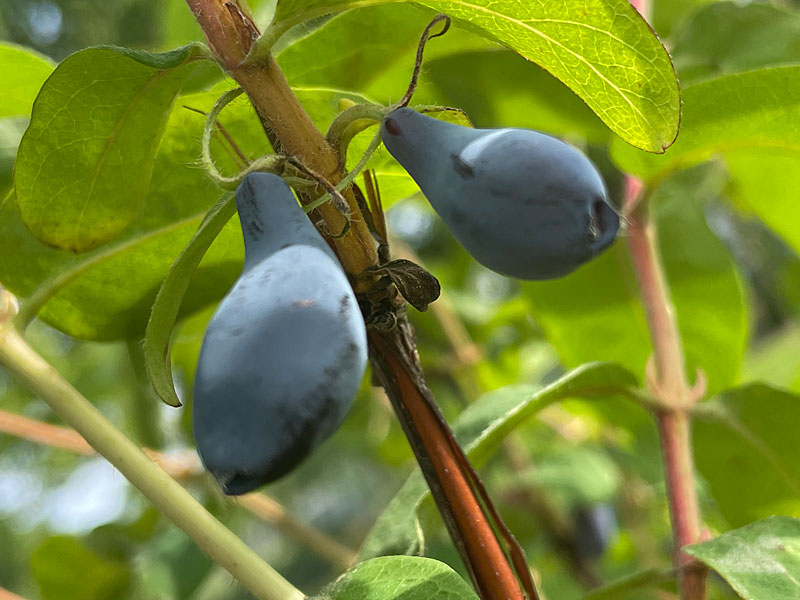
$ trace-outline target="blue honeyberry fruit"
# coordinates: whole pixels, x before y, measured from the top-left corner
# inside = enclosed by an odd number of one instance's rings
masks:
[[[350,407],[366,367],[367,351],[365,325],[351,287],[337,259],[301,209],[288,186],[276,175],[257,173],[246,176],[235,195],[244,238],[245,260],[242,274],[219,305],[207,329],[197,365],[194,387],[193,427],[198,451],[206,468],[214,474],[226,494],[242,494],[287,474],[340,426]]]
[[[520,279],[541,280],[564,276],[602,251],[614,241],[619,227],[619,217],[608,201],[604,182],[592,162],[578,150],[551,136],[527,129],[474,129],[428,117],[408,108],[399,108],[383,119],[382,134],[385,146],[414,179],[433,207],[463,246],[478,262],[499,273]]]
[[[577,550],[583,557],[595,559],[603,555],[618,533],[618,525],[615,510],[609,503],[596,503],[594,504],[582,504],[573,508],[572,512]]]

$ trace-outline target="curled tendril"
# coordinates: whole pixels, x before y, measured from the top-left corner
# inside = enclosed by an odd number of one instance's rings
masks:
[[[234,189],[248,173],[259,171],[266,171],[282,176],[294,189],[305,190],[318,183],[327,190],[324,195],[303,207],[307,214],[331,200],[347,221],[343,235],[349,226],[350,208],[342,194],[362,171],[381,142],[381,130],[377,130],[364,154],[354,168],[335,186],[293,157],[275,154],[262,156],[254,160],[235,176],[226,176],[221,173],[211,157],[210,142],[220,112],[243,92],[240,87],[223,93],[217,100],[206,118],[202,139],[202,161],[210,177],[223,189]],[[357,120],[369,119],[379,123],[391,111],[408,105],[416,89],[426,44],[430,39],[444,35],[450,28],[451,18],[444,14],[437,14],[424,30],[418,45],[413,73],[407,91],[399,102],[391,106],[365,104],[351,106],[337,116],[326,135],[327,140],[339,153],[340,167],[344,167],[349,143],[361,129],[352,127]],[[432,112],[438,110],[453,110],[464,113],[456,108],[425,106],[417,108],[422,112]],[[288,164],[310,178],[295,177],[285,171]],[[431,34],[432,27],[444,21],[441,31]]]
[[[347,201],[338,189],[324,177],[305,165],[295,157],[287,157],[287,163],[291,165],[303,173],[307,175],[326,189],[327,193],[324,198],[332,200],[337,209],[349,222],[350,214],[350,207]]]
[[[224,108],[243,93],[242,88],[235,88],[224,93],[219,97],[206,117],[202,138],[202,161],[211,179],[224,189],[235,189],[247,174],[258,171],[274,173],[280,176],[296,190],[306,190],[319,184],[328,192],[319,199],[303,208],[307,213],[331,200],[347,221],[345,232],[349,229],[350,210],[349,205],[341,193],[353,180],[345,180],[335,187],[328,180],[305,165],[297,157],[275,154],[261,156],[253,161],[244,169],[234,176],[226,176],[221,173],[214,162],[210,150],[210,142],[219,115]],[[286,172],[289,164],[306,177],[294,176]]]
[[[214,182],[224,189],[234,189],[248,173],[259,171],[264,171],[281,175],[285,167],[286,157],[281,155],[265,155],[254,160],[243,170],[236,175],[229,177],[222,174],[214,163],[210,150],[211,137],[216,126],[218,116],[223,109],[244,92],[240,87],[224,92],[217,100],[211,110],[206,116],[201,145],[202,150],[202,162],[208,174]]]
[[[428,40],[437,37],[444,35],[449,30],[451,23],[450,17],[444,14],[438,14],[433,18],[424,31],[420,39],[417,50],[414,69],[412,75],[407,91],[401,99],[395,106],[395,108],[404,107],[408,105],[417,87],[417,83],[423,60],[424,50]],[[438,33],[432,34],[430,32],[435,25],[444,20],[444,26]]]
[[[356,124],[360,121],[368,120],[379,123],[390,113],[400,107],[407,106],[416,88],[422,64],[425,46],[428,40],[445,34],[449,29],[452,20],[445,14],[438,14],[428,24],[421,37],[418,45],[413,73],[406,93],[398,103],[388,106],[373,104],[356,104],[348,107],[335,118],[326,135],[327,142],[338,151],[340,169],[344,169],[349,145],[355,135],[365,128]],[[364,154],[357,164],[335,188],[340,192],[349,186],[366,166],[370,158],[381,142],[381,133],[379,128]],[[330,193],[306,206],[305,210],[310,211],[331,199]],[[462,111],[445,107],[423,106],[418,108],[426,112],[438,110],[449,110]],[[431,34],[432,27],[444,20],[444,25],[439,32]]]

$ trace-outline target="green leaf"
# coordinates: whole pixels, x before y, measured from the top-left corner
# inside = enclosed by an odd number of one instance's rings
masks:
[[[744,212],[756,215],[773,231],[798,253],[800,253],[800,228],[796,227],[797,204],[796,190],[800,188],[800,152],[789,149],[773,149],[743,148],[725,152],[725,158],[730,174],[730,183],[726,191],[735,206]]]
[[[208,111],[218,95],[216,91],[183,96],[173,109],[159,151],[145,203],[135,220],[115,243],[80,255],[47,247],[34,238],[21,222],[12,201],[0,208],[0,278],[7,288],[23,299],[21,317],[24,322],[38,314],[51,325],[71,335],[85,339],[110,340],[142,335],[157,291],[173,262],[190,240],[208,210],[220,196],[220,192],[197,165],[204,117],[183,107]],[[225,228],[202,262],[182,310],[188,314],[221,297],[234,281],[241,268],[243,249],[240,228],[233,222]],[[264,152],[266,143],[263,132],[249,103],[236,103],[223,113],[220,120],[246,154],[252,156]],[[212,149],[221,168],[230,173],[238,170],[231,158],[220,152],[219,140],[212,140]]]
[[[757,343],[748,349],[742,369],[742,381],[759,381],[797,393],[800,392],[800,352],[797,351],[800,346],[800,324],[794,321],[783,328],[759,339]]]
[[[585,101],[612,130],[631,144],[649,151],[660,152],[672,143],[677,133],[680,115],[678,84],[667,52],[635,9],[625,0],[592,0],[580,3],[523,3],[512,0],[498,0],[467,3],[462,0],[427,0],[418,4],[449,15],[456,24],[502,45],[539,64],[562,81]],[[275,37],[295,24],[316,16],[371,4],[381,4],[391,0],[375,0],[364,3],[353,0],[280,0],[271,32],[266,35]]]
[[[173,102],[201,53],[201,45],[192,45],[169,53],[153,54],[109,47],[90,48],[71,55],[60,64],[44,85],[34,104],[31,122],[20,144],[15,171],[17,203],[22,220],[35,236],[46,244],[75,252],[85,252],[111,240],[132,222],[143,205],[161,137]]]
[[[715,539],[685,547],[685,551],[718,572],[744,600],[794,600],[800,596],[800,520],[784,516],[772,516],[763,520],[723,534]]]
[[[587,397],[631,394],[637,383],[635,377],[621,366],[611,363],[593,363],[578,367],[555,382],[539,390],[531,385],[513,385],[485,394],[467,408],[453,423],[453,430],[473,465],[480,467],[493,455],[504,438],[519,425],[545,407],[562,399],[576,396]],[[377,521],[358,552],[361,559],[392,553],[411,553],[421,545],[417,511],[429,492],[421,472],[417,468],[407,480]]]
[[[47,78],[53,71],[53,65],[50,59],[34,51],[5,43],[0,45],[0,65],[3,65],[3,84],[0,88],[0,117],[21,116],[28,117],[37,94]]]
[[[658,156],[638,151],[616,139],[612,144],[612,157],[621,169],[641,177],[650,183],[660,180],[673,171],[702,162],[716,155],[739,149],[767,149],[800,152],[800,121],[797,116],[800,105],[800,65],[762,69],[745,73],[724,76],[685,88],[682,93],[683,103],[682,132],[675,144],[665,154]]]
[[[336,115],[340,112],[339,107],[340,100],[349,100],[359,104],[366,103],[373,103],[373,101],[362,94],[325,86],[309,86],[299,85],[292,88],[295,94],[305,110],[311,118],[317,128],[324,133],[329,127]]]
[[[561,448],[554,448],[552,452],[537,458],[532,469],[521,474],[520,478],[523,484],[544,489],[563,506],[612,502],[620,486],[621,477],[617,466],[606,452],[588,446],[576,446],[570,443]]]
[[[323,590],[316,600],[431,600],[477,600],[475,593],[463,579],[445,563],[430,558],[402,556],[390,556],[377,558],[363,562],[350,569],[336,581]]]
[[[412,71],[419,37],[430,20],[429,12],[408,4],[389,4],[348,11],[330,18],[326,23],[311,33],[300,38],[279,53],[276,58],[285,74],[293,86],[320,86],[358,91],[387,104],[397,100],[404,92]],[[427,46],[425,54],[426,68],[432,60],[464,51],[492,48],[497,49],[496,45],[478,36],[465,32],[439,37]],[[353,31],[362,32],[365,38],[354,44]],[[415,99],[415,103],[429,103]]]
[[[130,225],[114,243],[80,255],[47,247],[34,238],[20,220],[12,200],[0,208],[0,281],[20,298],[24,298],[19,322],[25,324],[38,314],[51,325],[75,337],[98,340],[142,337],[157,292],[173,263],[189,242],[209,209],[220,196],[220,192],[197,165],[204,116],[186,108],[208,111],[221,92],[232,84],[224,81],[211,91],[181,96],[173,107],[155,162],[151,184],[144,205]],[[179,316],[183,317],[221,298],[241,271],[243,252],[241,233],[238,223],[229,222],[204,257],[187,293]],[[270,151],[263,130],[249,102],[234,102],[222,112],[220,120],[245,155],[252,158]],[[366,99],[359,95],[337,90],[299,88],[296,92],[311,110],[310,115],[318,127],[327,128],[338,110],[338,99],[344,97],[363,103]],[[212,152],[220,169],[227,174],[235,174],[240,168],[216,136],[212,141]]]
[[[796,118],[800,107],[800,66],[793,65],[724,76],[685,88],[683,93],[684,105],[681,137],[667,153],[658,157],[635,150],[617,140],[612,141],[612,156],[619,167],[655,184],[674,171],[706,161],[718,155],[724,157],[731,179],[727,192],[737,207],[758,217],[798,252],[800,252],[800,231],[794,226],[796,203],[795,191],[800,184],[800,121]]]
[[[464,109],[477,127],[518,127],[534,129],[554,135],[572,137],[578,136],[590,142],[605,144],[610,136],[609,130],[581,99],[573,93],[561,82],[543,69],[512,52],[504,51],[475,51],[426,61],[423,79],[426,83],[415,96],[414,101],[422,103],[439,103]],[[462,77],[465,72],[471,73],[469,78]]]
[[[680,30],[672,48],[673,59],[683,85],[721,74],[755,69],[766,66],[795,62],[800,54],[800,14],[786,8],[753,2],[745,5],[732,2],[716,2],[700,8]]]
[[[800,429],[800,397],[762,384],[753,384],[744,387],[725,391],[710,402],[698,406],[693,428],[695,455],[699,472],[708,483],[710,491],[724,517],[732,526],[737,527],[771,514],[780,513],[800,516],[800,449],[797,443],[797,433]]]
[[[236,206],[233,194],[225,194],[207,214],[194,236],[172,266],[158,293],[146,328],[144,354],[148,376],[155,390],[164,402],[172,406],[182,405],[173,386],[169,344],[172,331],[177,321],[184,296],[199,265],[209,248],[236,211]]]
[[[736,381],[748,337],[746,294],[736,267],[728,251],[709,229],[698,198],[705,197],[707,169],[683,172],[661,185],[651,199],[652,209],[659,233],[659,247],[676,312],[690,376],[700,367],[706,373],[711,394],[727,387]],[[648,358],[652,352],[650,336],[625,238],[621,237],[605,253],[566,277],[552,281],[523,284],[523,292],[530,303],[530,310],[566,367],[571,368],[591,360],[610,360],[620,363],[635,373],[643,373]]]
[[[66,536],[54,536],[45,540],[33,553],[31,560],[31,567],[35,581],[39,586],[44,600],[116,600],[124,595],[130,583],[131,572],[124,563],[102,557],[90,551],[85,545],[75,538]]]
[[[0,118],[0,199],[5,197],[12,184],[13,170],[14,161],[19,143],[26,128],[29,120],[25,117],[9,117],[7,118]]]

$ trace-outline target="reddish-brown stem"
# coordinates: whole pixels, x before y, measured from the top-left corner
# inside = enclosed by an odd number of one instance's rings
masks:
[[[474,494],[467,474],[463,469],[455,448],[447,441],[452,434],[442,429],[446,426],[435,410],[427,388],[402,362],[395,349],[405,344],[401,337],[405,324],[401,322],[400,327],[390,332],[370,331],[369,338],[374,364],[407,436],[418,455],[423,473],[432,489],[434,497],[454,540],[463,546],[458,550],[466,557],[465,561],[480,597],[487,600],[502,599],[523,600],[525,596],[492,528]]]
[[[642,297],[645,312],[653,346],[653,358],[659,391],[669,399],[670,406],[686,407],[689,399],[689,388],[687,384],[682,345],[674,308],[671,302],[658,251],[655,229],[649,217],[648,205],[641,204],[628,213],[628,242]],[[634,204],[636,195],[642,191],[641,184],[636,180],[629,177],[626,180],[626,205]]]
[[[627,176],[624,208],[628,214],[629,224],[628,243],[653,346],[653,372],[649,377],[650,390],[661,402],[662,408],[655,412],[661,445],[675,552],[675,564],[678,568],[680,593],[683,600],[702,600],[705,596],[706,571],[691,561],[691,557],[681,551],[682,546],[700,541],[701,529],[700,515],[695,486],[688,408],[695,399],[687,380],[682,345],[674,308],[671,301],[658,250],[655,227],[649,216],[647,202],[638,202],[644,189],[640,181]]]
[[[523,492],[532,516],[542,526],[555,547],[562,555],[581,583],[591,588],[600,585],[601,581],[593,566],[579,553],[574,534],[565,521],[554,509],[551,502],[534,487],[529,487]],[[477,393],[480,387],[472,367],[481,359],[481,350],[473,341],[464,324],[455,312],[444,289],[439,298],[430,307],[450,346],[454,357],[455,366],[453,370],[456,381],[464,380],[460,373],[469,374],[463,386]],[[517,472],[521,472],[529,466],[524,447],[514,438],[510,437],[505,441],[506,456],[510,464]],[[424,267],[422,260],[409,246],[400,240],[392,239],[391,245],[397,254]],[[467,397],[474,398],[475,394],[465,393]]]

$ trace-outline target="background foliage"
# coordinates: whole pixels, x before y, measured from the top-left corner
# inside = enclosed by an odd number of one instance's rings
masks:
[[[800,385],[800,237],[795,210],[800,175],[798,53],[800,15],[792,4],[666,1],[654,2],[653,26],[670,50],[683,90],[683,128],[677,143],[664,155],[646,154],[625,143],[563,83],[531,62],[461,28],[431,43],[415,102],[464,107],[477,127],[522,126],[550,132],[584,148],[600,167],[618,203],[622,168],[650,182],[661,247],[690,367],[704,369],[713,398],[702,406],[694,428],[702,513],[715,534],[776,514],[800,516],[800,451],[796,442]],[[580,598],[588,582],[606,582],[637,570],[669,567],[670,535],[655,428],[646,412],[621,397],[598,393],[581,378],[561,395],[546,387],[573,368],[590,361],[613,361],[622,367],[599,366],[588,374],[626,387],[640,382],[651,347],[624,239],[597,260],[558,282],[518,283],[482,269],[464,253],[383,149],[373,158],[399,254],[412,250],[441,281],[445,292],[437,310],[411,315],[428,381],[440,406],[462,436],[509,524],[526,549],[549,598]],[[97,214],[61,205],[64,214],[40,213],[36,190],[10,199],[11,170],[35,95],[56,63],[85,46],[110,43],[150,50],[170,50],[203,37],[183,1],[42,2],[0,2],[0,38],[41,51],[40,57],[7,44],[0,45],[0,199],[0,282],[42,310],[28,337],[71,382],[138,443],[173,454],[192,448],[189,401],[181,410],[160,405],[145,382],[140,341],[153,299],[167,270],[220,194],[197,165],[203,117],[185,107],[207,111],[221,91],[230,87],[215,66],[185,64],[143,98],[164,133],[147,165],[131,165],[120,195],[117,167],[96,194],[110,197]],[[105,463],[0,434],[0,586],[32,599],[232,599],[249,597],[178,530],[161,518]],[[410,451],[385,399],[365,381],[343,429],[295,473],[264,490],[291,514],[365,557],[420,548],[416,523],[423,525],[425,554],[462,569],[417,475]],[[311,117],[324,129],[336,115],[340,98],[395,101],[405,88],[417,39],[430,14],[405,4],[355,10],[292,29],[280,42],[279,62]],[[301,590],[315,593],[344,570],[343,563],[322,555],[318,547],[227,502],[204,477],[191,481],[191,491]],[[243,254],[238,225],[231,221],[209,249],[186,296],[172,354],[182,398],[188,400],[197,351],[214,304],[236,278]],[[223,123],[249,158],[265,152],[265,139],[245,99],[225,111]],[[49,411],[18,383],[0,372],[2,409],[56,423]],[[100,49],[111,73],[147,79],[153,68],[110,49]],[[32,138],[17,157],[18,186],[46,146]],[[389,567],[373,561],[340,588],[369,586],[375,573]],[[440,581],[460,599],[449,573],[432,562],[425,586]],[[62,224],[72,210],[81,211],[81,228],[62,235],[47,218]],[[68,57],[60,74],[68,86],[84,55]],[[59,87],[53,85],[40,107],[60,111]],[[268,2],[249,2],[260,24],[273,12]],[[112,108],[97,119],[97,137],[117,118]],[[734,597],[722,579],[713,579],[712,597]],[[124,143],[146,146],[134,121]],[[173,67],[191,59],[193,50],[165,57]],[[754,589],[746,578],[726,578],[735,590]],[[73,154],[64,154],[65,179],[74,179]],[[214,154],[230,172],[236,167],[217,144]],[[603,535],[588,535],[591,523],[601,523]],[[705,549],[711,565],[719,559],[713,547]],[[124,87],[115,85],[118,102],[126,102]],[[645,590],[630,597],[653,598],[657,591]],[[70,131],[41,131],[56,140]],[[34,238],[38,223],[49,247]],[[444,331],[442,319],[464,324]],[[792,532],[792,522],[772,522]]]

